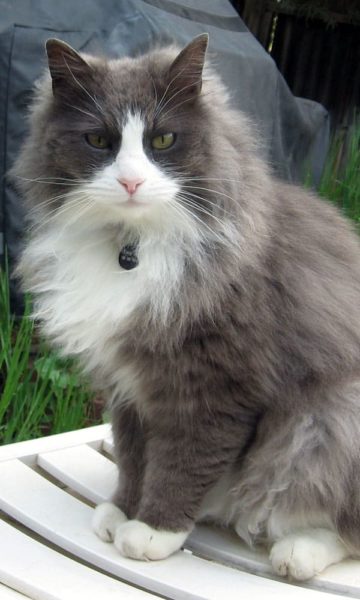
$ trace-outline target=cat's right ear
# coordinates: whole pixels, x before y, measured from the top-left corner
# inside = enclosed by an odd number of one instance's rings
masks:
[[[91,68],[85,60],[70,46],[66,42],[53,38],[46,41],[46,49],[49,68],[52,79],[53,95],[61,94],[70,88],[82,88],[81,80],[85,76],[91,74]]]

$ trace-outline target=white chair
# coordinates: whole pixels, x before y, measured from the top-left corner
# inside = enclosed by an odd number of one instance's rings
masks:
[[[322,574],[303,585],[293,584],[276,578],[272,573],[266,554],[248,550],[232,532],[198,525],[182,551],[163,561],[144,563],[121,557],[112,544],[106,544],[99,540],[91,530],[92,505],[109,498],[116,482],[116,467],[111,459],[112,447],[109,427],[104,425],[78,431],[0,447],[0,599],[21,600],[28,598],[35,600],[136,600],[159,597],[183,600],[233,600],[262,598],[320,600],[343,598],[360,598],[360,561],[349,560],[329,568]]]

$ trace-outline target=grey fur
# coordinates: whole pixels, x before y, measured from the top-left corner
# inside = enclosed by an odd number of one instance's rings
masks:
[[[245,540],[272,539],[271,517],[277,514],[288,520],[307,514],[322,515],[314,528],[327,519],[354,553],[360,550],[360,399],[359,388],[360,346],[360,260],[358,239],[350,226],[334,207],[302,189],[275,180],[257,155],[253,130],[243,115],[228,108],[227,94],[218,78],[207,67],[201,93],[199,83],[206,42],[202,37],[174,64],[177,49],[160,49],[141,58],[112,61],[87,57],[84,64],[68,51],[68,59],[78,81],[71,80],[62,61],[63,51],[48,45],[54,85],[54,98],[48,76],[40,83],[32,110],[31,131],[13,172],[18,179],[35,221],[46,218],[50,207],[40,203],[53,194],[54,185],[32,181],[43,177],[86,177],[112,159],[113,154],[100,158],[79,142],[79,132],[95,126],[80,110],[95,113],[113,137],[115,153],[119,146],[124,107],[135,106],[143,112],[150,132],[157,100],[171,97],[177,84],[182,105],[170,99],[165,128],[181,128],[187,135],[170,160],[177,172],[209,178],[199,186],[193,178],[192,187],[196,206],[191,208],[199,221],[223,235],[219,222],[226,224],[229,234],[224,243],[203,243],[201,256],[187,253],[185,274],[166,320],[156,319],[149,305],[137,308],[126,325],[113,332],[109,344],[120,342],[114,359],[100,368],[92,367],[93,382],[112,396],[120,364],[137,372],[137,398],[116,396],[111,407],[117,459],[123,473],[115,501],[131,519],[135,517],[157,528],[178,531],[191,528],[198,517],[204,497],[225,472],[229,474],[232,492],[224,521],[233,523]],[[26,288],[34,288],[48,264],[29,265],[26,248],[19,268]],[[79,86],[79,81],[102,108],[97,113],[92,100]],[[66,202],[66,197],[51,204],[51,210]],[[68,192],[66,186],[59,185],[59,194]],[[88,354],[80,358],[86,364]]]

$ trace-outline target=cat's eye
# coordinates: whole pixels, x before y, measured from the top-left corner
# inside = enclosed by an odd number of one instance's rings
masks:
[[[109,148],[110,144],[108,139],[104,136],[97,134],[86,134],[86,141],[93,147],[99,149],[105,149]]]
[[[173,133],[166,133],[152,138],[151,143],[152,147],[157,150],[163,150],[168,148],[172,146],[175,141],[175,134]]]

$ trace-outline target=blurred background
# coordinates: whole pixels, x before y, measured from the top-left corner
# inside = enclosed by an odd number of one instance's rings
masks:
[[[234,0],[232,3],[248,28],[272,57],[294,95],[299,96],[320,102],[330,113],[332,130],[344,130],[344,137],[353,123],[360,104],[360,6],[359,0]]]

